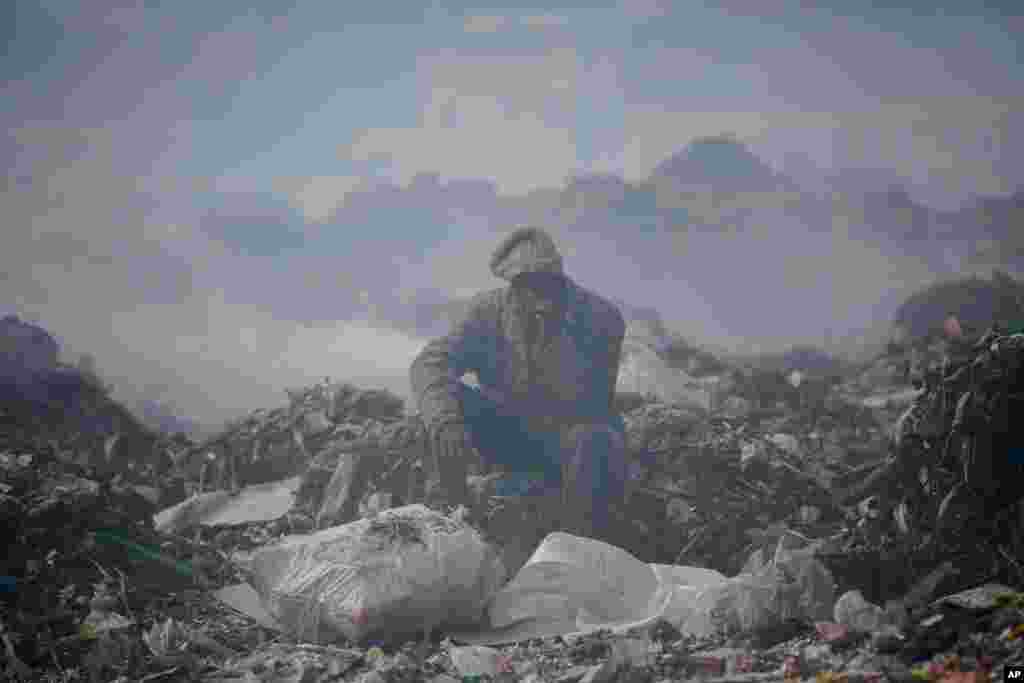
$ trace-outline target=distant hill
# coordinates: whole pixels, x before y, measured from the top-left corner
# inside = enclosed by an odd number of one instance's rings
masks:
[[[678,335],[672,335],[669,342],[662,351],[662,356],[670,367],[681,369],[694,378],[701,378],[721,374],[730,368],[730,364],[723,359],[704,349],[700,348]]]
[[[169,435],[181,432],[191,436],[199,434],[202,430],[201,425],[196,421],[177,415],[172,407],[160,402],[148,399],[142,399],[133,403],[132,411],[140,420],[143,424],[152,429]]]
[[[657,165],[652,173],[650,180],[657,184],[666,184],[680,189],[707,190],[724,193],[792,191],[798,189],[797,184],[790,178],[777,172],[742,143],[729,135],[702,138],[694,141]]]
[[[0,431],[0,449],[17,444],[29,435],[35,438],[50,438],[75,444],[85,451],[95,450],[98,441],[117,432],[121,435],[114,452],[114,460],[146,458],[150,454],[157,435],[110,395],[110,390],[97,375],[89,357],[77,367],[59,362],[60,349],[53,336],[39,325],[25,323],[14,316],[7,316],[0,323],[0,345],[4,349],[0,366],[0,403],[3,409],[5,429]]]
[[[809,346],[796,346],[780,353],[762,354],[750,359],[753,364],[760,369],[770,371],[777,371],[788,373],[795,370],[814,375],[840,375],[850,370],[850,364],[815,347]]]
[[[897,330],[911,339],[919,339],[934,334],[950,314],[955,314],[963,326],[980,331],[987,328],[995,321],[1014,326],[1024,325],[1024,283],[1013,279],[1007,274],[996,271],[989,280],[978,276],[938,282],[910,296],[897,310],[893,322]]]

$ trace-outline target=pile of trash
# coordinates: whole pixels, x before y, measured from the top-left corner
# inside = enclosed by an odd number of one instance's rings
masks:
[[[46,680],[25,673],[49,668],[72,670],[86,663],[91,646],[101,634],[138,628],[138,611],[148,604],[146,592],[163,592],[238,580],[228,562],[212,547],[201,547],[156,533],[151,517],[158,508],[159,494],[136,470],[110,475],[109,471],[79,461],[57,443],[57,449],[7,450],[0,453],[0,510],[4,552],[0,601],[0,619],[6,656],[7,680]],[[102,462],[109,451],[92,459]]]
[[[961,573],[1016,583],[1023,580],[1021,530],[1024,526],[1020,498],[1012,483],[1024,473],[1024,458],[1020,457],[1018,428],[1013,419],[1024,379],[1024,334],[1006,335],[993,328],[974,341],[958,340],[945,362],[925,368],[926,375],[909,408],[904,410],[892,429],[892,456],[872,472],[866,472],[852,492],[842,491],[863,513],[835,561],[870,568],[889,567],[889,576],[904,573],[911,566],[917,574],[936,564],[936,557],[958,555]],[[887,500],[881,495],[889,482],[895,482],[900,490],[895,500]],[[912,458],[916,465],[901,483],[901,458]],[[953,533],[942,540],[937,534],[940,513]]]
[[[715,415],[705,419],[684,408],[650,403],[625,415],[630,446],[636,463],[633,472],[637,513],[660,543],[635,550],[650,561],[677,562],[685,558],[687,562],[731,573],[739,570],[751,552],[777,539],[780,525],[814,537],[836,533],[842,528],[843,514],[832,502],[831,487],[833,480],[849,475],[854,468],[846,446],[856,437],[858,426],[836,424],[828,431],[807,433],[795,428],[795,417],[760,421]]]
[[[611,543],[554,532],[529,547],[523,566],[508,566],[493,528],[464,509],[440,510],[425,506],[426,444],[424,424],[392,394],[327,381],[290,393],[287,407],[253,413],[202,444],[157,437],[143,443],[113,431],[94,436],[55,415],[8,400],[0,434],[0,504],[7,551],[0,595],[1,663],[9,680],[180,681],[359,681],[366,683],[480,681],[599,682],[691,680],[736,681],[983,681],[1024,660],[1024,575],[977,576],[967,591],[943,591],[961,571],[960,558],[917,555],[915,534],[867,535],[872,506],[838,507],[834,494],[872,471],[887,453],[886,415],[849,397],[844,386],[817,400],[767,409],[739,396],[724,396],[713,410],[633,396],[625,413],[634,493],[627,513],[641,532]],[[1020,389],[1003,372],[1018,373],[1021,340],[999,335],[982,340],[968,357],[971,381],[947,368],[955,392],[951,425],[968,417],[965,393],[992,399]],[[532,510],[505,499],[508,534],[523,533]],[[880,599],[876,577],[902,567],[906,582]],[[161,448],[184,487],[169,497],[169,477],[161,475]],[[1021,554],[1009,548],[1007,567]]]
[[[424,460],[426,429],[418,416],[405,415],[402,399],[384,390],[365,390],[346,383],[334,383],[329,378],[312,386],[288,391],[289,405],[269,411],[257,410],[206,441],[183,448],[175,455],[178,476],[186,480],[187,495],[161,511],[156,522],[159,531],[184,535],[214,544],[228,553],[252,550],[284,535],[306,533],[353,521],[370,512],[423,500],[425,487]]]
[[[311,386],[287,391],[289,404],[272,410],[259,409],[229,424],[225,429],[201,443],[180,449],[174,456],[177,471],[195,487],[201,482],[215,489],[271,482],[302,474],[310,468],[332,473],[341,450],[394,443],[400,423],[405,422],[404,400],[385,390],[364,390],[347,383],[336,383],[328,378]],[[324,478],[311,475],[310,497],[317,495],[314,483]]]

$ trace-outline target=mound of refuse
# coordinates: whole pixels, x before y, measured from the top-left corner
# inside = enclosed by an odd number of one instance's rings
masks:
[[[869,499],[837,504],[837,498],[885,467],[899,402],[871,407],[853,382],[816,384],[810,372],[806,378],[767,377],[767,388],[747,396],[742,379],[721,384],[717,399],[704,407],[639,392],[619,397],[629,436],[632,492],[617,538],[588,540],[544,527],[544,519],[558,511],[480,485],[478,510],[424,503],[428,464],[425,426],[391,393],[327,381],[289,392],[286,406],[252,412],[202,444],[155,435],[147,450],[125,438],[131,416],[91,435],[38,393],[8,396],[0,429],[0,503],[7,549],[0,606],[4,676],[29,681],[38,669],[101,680],[433,681],[472,680],[590,681],[714,679],[724,681],[812,677],[816,680],[978,680],[1024,661],[1024,611],[1020,503],[1011,494],[990,527],[973,527],[971,547],[925,553],[919,526],[929,513],[912,501],[933,499],[956,481],[932,476],[887,519]],[[954,358],[912,396],[913,403],[936,398],[946,421],[925,440],[941,466],[944,453],[967,464],[1019,457],[1015,402],[1020,400],[1024,335],[995,331],[960,343]],[[113,418],[121,413],[99,386],[81,373],[72,386]],[[43,361],[35,378],[72,371]],[[511,563],[503,546],[519,541],[520,560]]]

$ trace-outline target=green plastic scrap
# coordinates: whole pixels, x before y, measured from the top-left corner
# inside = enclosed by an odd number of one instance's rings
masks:
[[[127,539],[123,533],[116,530],[96,530],[93,535],[99,543],[119,545],[128,549],[132,557],[148,559],[162,564],[169,567],[181,575],[193,578],[195,574],[192,563],[183,561],[177,560],[161,552],[156,548],[139,544]]]

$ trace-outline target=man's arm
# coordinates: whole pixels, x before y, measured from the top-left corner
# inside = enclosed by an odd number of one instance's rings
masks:
[[[411,388],[425,425],[432,431],[449,422],[460,422],[463,418],[457,395],[459,380],[465,373],[481,369],[495,333],[493,322],[498,292],[489,292],[474,299],[467,314],[448,335],[430,342],[420,353],[412,364],[410,371]]]
[[[608,343],[608,375],[607,386],[605,390],[607,397],[607,408],[610,414],[614,414],[614,407],[618,375],[620,369],[626,326],[622,314],[615,308],[612,317]]]

